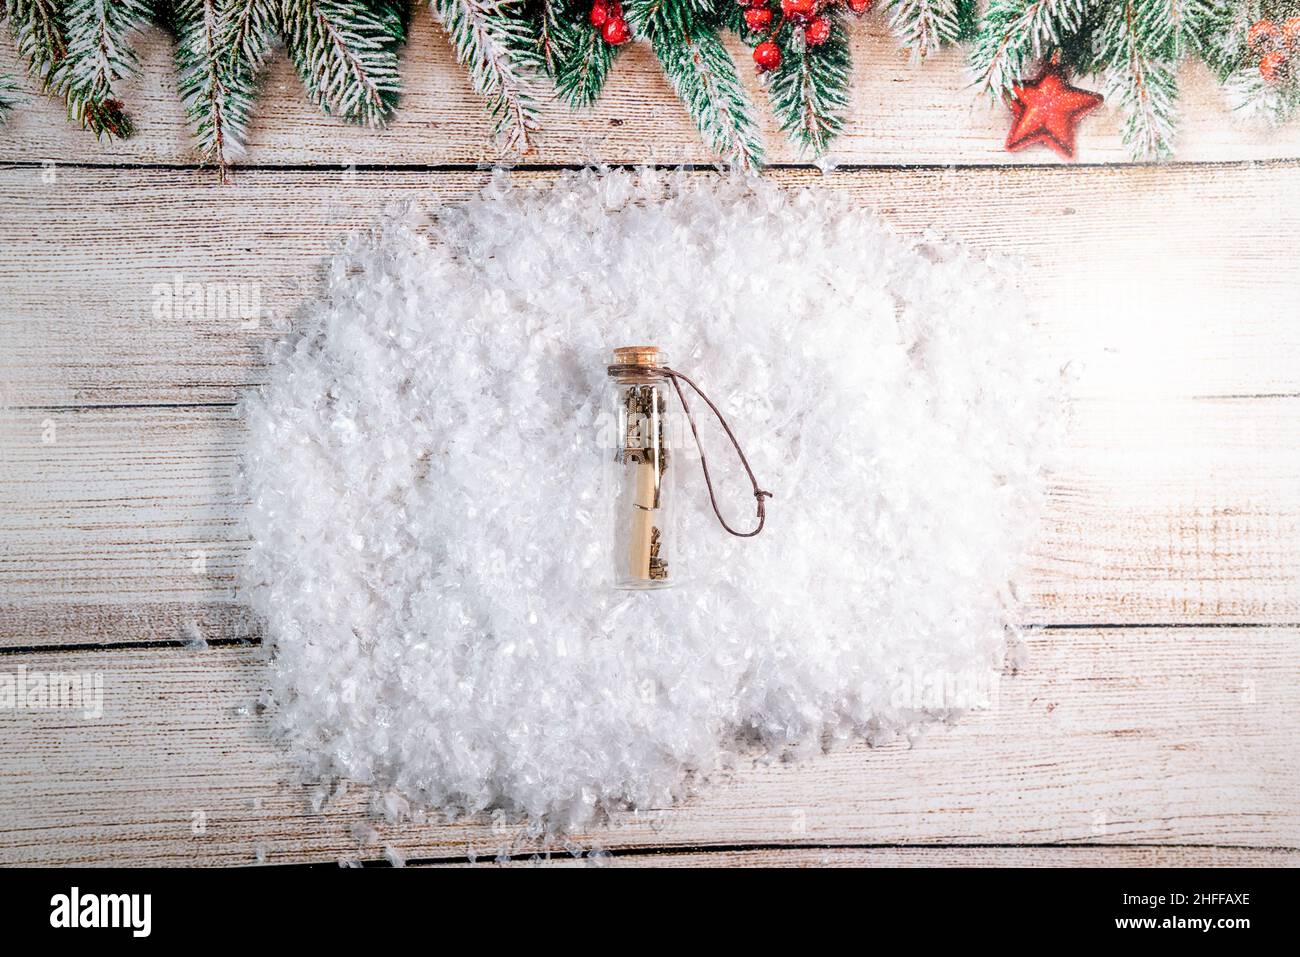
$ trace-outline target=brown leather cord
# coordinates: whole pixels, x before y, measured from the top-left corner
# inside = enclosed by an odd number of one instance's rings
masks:
[[[612,364],[606,370],[612,376],[665,376],[671,379],[689,423],[701,458],[701,464],[712,507],[722,527],[733,536],[745,538],[757,536],[764,529],[766,514],[764,499],[773,497],[773,493],[760,489],[753,471],[738,441],[722,413],[694,381],[684,374],[665,366],[630,364]],[[741,463],[750,479],[756,501],[758,525],[752,530],[747,532],[737,531],[729,525],[720,512],[705,455],[694,418],[678,380],[685,381],[698,394],[713,412],[735,448]]]
[[[700,454],[702,470],[714,512],[723,528],[734,536],[745,538],[757,536],[765,526],[765,499],[773,497],[772,493],[760,489],[753,471],[739,443],[722,413],[691,378],[664,365],[658,370],[671,379],[689,423]],[[751,482],[756,500],[758,524],[753,530],[746,532],[737,531],[729,525],[720,512],[711,478],[695,421],[679,381],[685,381],[712,410],[736,450],[738,457]]]

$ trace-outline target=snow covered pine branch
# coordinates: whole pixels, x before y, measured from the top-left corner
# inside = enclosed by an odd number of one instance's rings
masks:
[[[36,90],[64,100],[71,120],[101,137],[129,137],[133,126],[117,87],[140,68],[132,44],[153,23],[162,24],[174,37],[178,85],[196,144],[204,158],[223,167],[242,156],[265,62],[281,47],[293,63],[311,102],[351,122],[378,127],[391,117],[400,93],[398,54],[412,16],[432,16],[441,26],[491,118],[502,149],[522,155],[534,146],[543,104],[553,98],[580,110],[596,102],[622,49],[634,42],[647,44],[706,143],[725,162],[750,169],[764,153],[756,104],[723,38],[734,33],[749,47],[763,98],[790,140],[810,159],[827,153],[847,118],[852,68],[849,33],[855,19],[878,15],[911,59],[922,60],[947,45],[967,44],[976,85],[995,99],[1014,103],[1016,89],[1049,67],[1096,80],[1121,116],[1124,139],[1136,160],[1171,156],[1176,139],[1179,66],[1189,58],[1201,59],[1222,84],[1233,107],[1275,123],[1291,118],[1300,105],[1300,0],[603,0],[188,0],[3,0],[0,12]],[[0,118],[24,103],[16,77],[0,75]]]

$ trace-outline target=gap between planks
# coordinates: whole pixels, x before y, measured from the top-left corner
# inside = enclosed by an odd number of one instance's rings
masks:
[[[583,163],[547,163],[527,162],[505,163],[326,163],[312,164],[239,164],[228,171],[232,178],[241,173],[295,173],[329,175],[347,171],[359,174],[395,173],[462,174],[502,173],[541,174],[593,171],[640,171],[696,173],[726,175],[746,175],[715,163],[598,162]],[[994,169],[1013,172],[1045,172],[1052,167],[1031,163],[1008,163],[1002,164],[911,162],[877,163],[846,163],[824,170],[812,163],[768,163],[762,168],[765,174],[799,173],[818,174],[826,182],[840,175],[877,172],[970,172]],[[1189,170],[1206,171],[1239,169],[1262,170],[1297,167],[1300,158],[1230,159],[1209,161],[1111,162],[1072,161],[1065,169],[1081,171],[1098,170]],[[69,161],[58,164],[60,170],[125,172],[219,173],[214,166],[197,162],[182,163],[112,162]],[[0,160],[0,170],[40,170],[46,167],[42,161]]]
[[[213,605],[162,603],[107,605],[86,605],[44,602],[25,605],[0,605],[0,659],[41,654],[68,654],[148,649],[189,649],[198,650],[263,646],[262,626],[248,607],[237,603]],[[1300,622],[1191,622],[1092,622],[1022,623],[1018,627],[1033,632],[1068,634],[1072,632],[1121,632],[1137,630],[1208,629],[1229,632],[1234,629],[1300,629]],[[63,641],[64,636],[82,633],[94,634],[95,640]],[[41,639],[33,644],[18,644],[22,639]],[[193,634],[187,638],[182,634],[192,626]],[[202,637],[201,647],[194,638]]]
[[[1201,845],[954,844],[950,845],[721,845],[643,849],[612,848],[596,859],[559,854],[541,860],[536,854],[511,855],[504,860],[471,861],[464,857],[407,860],[404,866],[417,867],[523,866],[598,867],[971,867],[1300,867],[1300,851],[1292,848],[1248,848],[1239,846]],[[362,867],[392,867],[385,859],[362,861]]]

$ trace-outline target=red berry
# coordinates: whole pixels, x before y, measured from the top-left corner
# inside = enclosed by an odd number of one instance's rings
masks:
[[[847,5],[850,11],[857,15],[865,13],[872,5],[873,0],[847,0]]]
[[[605,41],[612,45],[621,45],[629,40],[629,32],[626,20],[621,17],[612,17],[603,24],[602,35]]]
[[[1279,37],[1279,29],[1273,21],[1266,19],[1261,19],[1250,26],[1247,34],[1248,42],[1251,47],[1263,47],[1269,45]]]
[[[802,19],[812,16],[814,8],[814,0],[781,0],[781,8],[783,15],[789,18]]]
[[[1262,77],[1270,83],[1276,83],[1281,79],[1287,60],[1286,55],[1279,51],[1272,51],[1264,55],[1259,62],[1259,70]]]
[[[597,0],[593,5],[590,12],[590,21],[593,26],[600,27],[604,25],[609,18],[609,9],[607,4],[601,0]]]
[[[817,46],[829,39],[831,32],[831,24],[825,17],[816,16],[808,23],[805,33],[806,42],[811,46]]]
[[[1300,16],[1289,18],[1282,23],[1281,30],[1282,35],[1287,44],[1294,48],[1300,43]]]
[[[754,47],[753,58],[760,71],[767,71],[775,69],[781,65],[781,53],[776,43],[768,40]]]
[[[772,23],[773,13],[770,8],[756,6],[745,10],[743,15],[746,26],[753,31],[761,31],[765,29]]]

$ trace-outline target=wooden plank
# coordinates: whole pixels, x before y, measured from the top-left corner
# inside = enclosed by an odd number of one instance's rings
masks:
[[[539,854],[497,863],[495,859],[449,863],[404,862],[409,866],[458,867],[584,867],[641,868],[724,867],[728,868],[953,867],[963,868],[1122,867],[1153,868],[1188,867],[1300,867],[1300,852],[1284,849],[1189,847],[1060,846],[1046,847],[1023,846],[1019,847],[842,847],[733,849],[633,852],[579,857],[563,852],[547,855]]]
[[[681,806],[616,817],[610,827],[575,836],[582,846],[612,848],[770,845],[987,844],[1188,845],[1293,849],[1300,847],[1300,773],[1293,746],[1300,729],[1300,631],[1292,628],[1082,630],[1032,637],[1027,669],[1001,682],[994,707],[932,731],[913,747],[847,748],[801,764],[754,762],[717,781]],[[314,812],[256,706],[265,680],[257,649],[225,648],[202,651],[142,649],[0,656],[0,670],[101,676],[103,717],[88,720],[76,712],[0,709],[0,737],[23,743],[0,756],[0,863],[238,864],[379,857],[387,844],[412,860],[533,851],[513,826],[487,821],[393,825],[371,822],[369,797],[355,789]]]
[[[0,169],[0,405],[233,402],[246,387],[265,381],[262,348],[291,325],[297,309],[316,293],[322,258],[345,232],[371,223],[387,203],[407,200],[434,206],[463,198],[483,184],[489,174],[243,172],[234,186],[220,187],[202,172],[66,169],[45,184],[36,169]],[[1285,236],[1300,235],[1300,208],[1279,198],[1300,193],[1300,163],[1277,166],[1010,170],[877,170],[821,176],[787,170],[769,177],[785,186],[839,191],[909,234],[932,230],[982,249],[1023,259],[1042,313],[1042,347],[1081,372],[1077,393],[1094,396],[1300,394],[1300,339],[1294,319],[1300,283]],[[159,288],[179,281],[238,283],[257,293],[262,316],[256,325],[220,309],[194,317],[155,313]],[[514,176],[522,184],[546,184],[558,174],[533,172]]]
[[[1300,622],[1300,398],[1078,400],[1072,436],[1054,477],[1039,544],[1015,584],[1029,623]],[[248,628],[218,609],[235,598],[235,573],[248,547],[235,482],[242,431],[234,410],[225,408],[18,410],[0,416],[0,448],[7,466],[0,476],[0,592],[13,607],[0,621],[0,646],[182,639],[194,633],[231,641]],[[120,620],[78,619],[56,603],[181,603],[172,614],[126,610]]]
[[[482,164],[503,158],[491,141],[489,118],[452,55],[444,35],[424,9],[416,11],[402,63],[404,98],[389,128],[378,132],[351,127],[309,105],[294,71],[283,54],[274,58],[256,106],[247,159],[248,164]],[[852,164],[1056,164],[1059,158],[1046,148],[1011,154],[1002,149],[1011,118],[1005,109],[979,98],[970,85],[961,50],[949,50],[923,67],[915,67],[890,37],[882,15],[876,13],[853,31],[854,81],[847,122],[831,158]],[[600,103],[588,113],[575,113],[558,103],[547,103],[542,112],[543,133],[526,163],[707,163],[713,160],[646,47],[637,44],[622,54]],[[120,92],[138,126],[132,140],[100,145],[91,134],[69,126],[58,103],[27,88],[32,97],[0,135],[0,161],[187,164],[195,161],[177,92],[170,43],[161,30],[151,30],[139,46],[144,75],[121,85]],[[1272,130],[1241,121],[1226,107],[1221,90],[1203,67],[1194,63],[1181,72],[1182,127],[1177,157],[1186,161],[1257,160],[1300,157],[1300,124]],[[1130,156],[1120,141],[1118,111],[1107,107],[1085,120],[1080,133],[1079,158],[1088,162],[1126,162]],[[770,162],[796,162],[802,159],[773,121],[743,45],[731,36],[728,43],[759,109]],[[6,34],[0,44],[0,73],[25,74]]]

